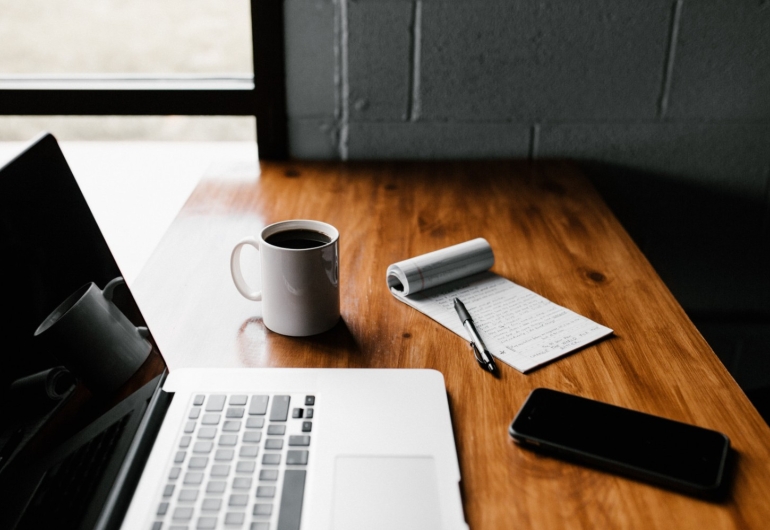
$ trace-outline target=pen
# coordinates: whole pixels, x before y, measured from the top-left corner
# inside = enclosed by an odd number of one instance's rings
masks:
[[[463,326],[469,334],[471,342],[471,346],[474,351],[474,355],[478,363],[492,374],[496,373],[496,365],[492,356],[484,344],[478,332],[470,315],[462,302],[458,298],[454,298],[454,307],[461,321]]]

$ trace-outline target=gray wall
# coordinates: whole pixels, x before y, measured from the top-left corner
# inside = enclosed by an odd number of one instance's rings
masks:
[[[513,0],[286,0],[288,87],[292,155],[302,158],[386,158],[569,157],[604,161],[671,175],[766,202],[770,165],[770,0],[555,0],[535,1]]]
[[[694,314],[722,312],[770,314],[769,206],[770,202],[770,0],[285,0],[290,153],[295,157],[328,159],[533,158],[567,157],[590,162],[589,171],[613,208],[687,310]]]

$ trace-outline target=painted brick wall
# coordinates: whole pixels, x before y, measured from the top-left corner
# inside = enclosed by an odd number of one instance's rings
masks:
[[[568,157],[589,163],[598,186],[685,308],[695,314],[714,312],[770,313],[770,37],[770,0],[285,0],[291,152],[294,157],[331,159],[532,158]]]
[[[463,0],[285,0],[287,35],[287,75],[292,155],[302,158],[376,159],[381,158],[568,157],[609,162],[694,180],[744,196],[765,200],[770,174],[770,0]]]

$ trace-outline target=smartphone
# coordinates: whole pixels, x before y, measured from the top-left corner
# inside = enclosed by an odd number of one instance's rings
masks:
[[[545,388],[538,388],[532,391],[510,425],[509,434],[515,441],[539,450],[662,486],[698,496],[711,496],[720,492],[730,448],[729,437],[719,432]]]

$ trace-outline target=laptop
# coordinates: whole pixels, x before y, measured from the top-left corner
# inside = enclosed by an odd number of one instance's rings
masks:
[[[100,289],[122,276],[54,137],[45,133],[0,170],[0,241],[4,250],[0,266],[7,315],[3,322],[4,351],[0,363],[0,528],[167,529],[335,530],[386,529],[466,529],[461,500],[460,475],[444,381],[438,371],[419,369],[168,369],[148,330],[143,334],[153,349],[133,376],[111,389],[98,389],[87,367],[70,361],[77,352],[66,339],[39,341],[34,332],[61,302],[90,281]],[[111,301],[136,329],[148,327],[126,284],[116,287]],[[101,364],[116,353],[102,350]]]

